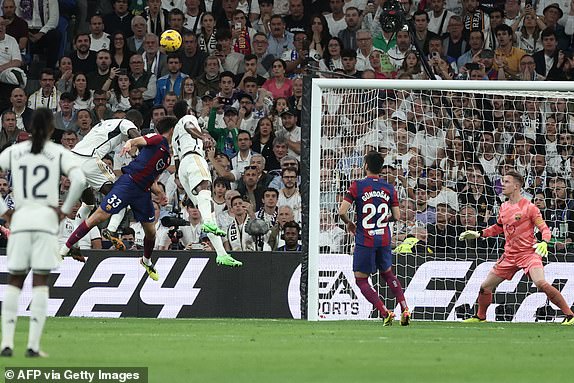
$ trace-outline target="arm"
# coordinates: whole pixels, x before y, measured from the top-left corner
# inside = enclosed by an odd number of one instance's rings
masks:
[[[534,206],[534,215],[532,220],[533,222],[541,233],[542,235],[542,240],[545,242],[549,242],[551,239],[551,234],[550,230],[542,217],[542,216],[538,208]]]
[[[159,144],[161,142],[162,136],[158,134],[148,134],[150,135],[136,137],[129,140],[125,143],[120,152],[120,157],[127,153],[131,153],[133,149],[137,147],[141,147],[149,145]]]
[[[340,205],[338,214],[341,219],[346,225],[348,231],[354,234],[356,231],[356,226],[354,222],[352,222],[348,216],[348,212],[351,206],[351,202],[350,204],[346,199],[342,201]]]
[[[17,68],[21,66],[21,60],[17,59],[13,59],[6,63],[7,64],[0,65],[0,72],[10,68]]]
[[[301,143],[300,141],[296,142],[289,139],[288,141],[287,139],[288,148],[292,150],[297,154],[300,154],[301,152]]]
[[[143,89],[143,96],[144,100],[153,100],[155,97],[157,93],[157,80],[155,74],[152,74],[148,82],[147,88]]]
[[[485,238],[488,237],[495,236],[500,234],[503,233],[503,226],[501,222],[497,220],[497,223],[486,228],[479,232],[481,237]]]
[[[400,208],[397,206],[392,206],[391,209],[392,215],[392,219],[393,217],[394,221],[399,221],[400,219],[401,214],[400,213]]]

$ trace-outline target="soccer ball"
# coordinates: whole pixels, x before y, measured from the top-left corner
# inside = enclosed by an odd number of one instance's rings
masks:
[[[247,233],[253,236],[263,235],[267,233],[270,229],[269,226],[265,220],[259,218],[255,218],[255,219],[249,221],[247,226],[245,229]]]
[[[166,52],[174,52],[179,49],[182,43],[182,38],[179,32],[175,30],[170,29],[163,32],[160,38],[160,45],[164,48]]]

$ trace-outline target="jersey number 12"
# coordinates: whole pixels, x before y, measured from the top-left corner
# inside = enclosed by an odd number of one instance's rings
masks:
[[[43,165],[39,165],[33,168],[34,169],[29,169],[27,165],[22,165],[18,168],[22,171],[22,176],[23,186],[22,184],[23,196],[25,198],[29,198],[29,194],[30,196],[36,199],[45,199],[49,195],[40,193],[39,188],[46,182],[49,177],[49,170],[47,166]]]

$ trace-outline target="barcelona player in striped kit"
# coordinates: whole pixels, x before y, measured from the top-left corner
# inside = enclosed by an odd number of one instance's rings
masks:
[[[155,182],[157,178],[170,164],[171,159],[169,142],[171,141],[174,128],[177,121],[171,117],[165,117],[155,126],[159,134],[154,133],[128,140],[122,149],[121,155],[135,151],[136,147],[140,147],[140,152],[134,160],[122,168],[123,174],[114,184],[111,190],[103,199],[97,210],[83,222],[75,230],[60,251],[61,256],[67,255],[74,244],[87,234],[94,226],[106,220],[113,214],[130,205],[135,219],[141,223],[145,233],[144,242],[144,253],[140,262],[152,279],[157,281],[160,277],[151,262],[151,256],[155,242],[155,213],[151,197],[152,192],[161,199],[165,198],[164,192]]]
[[[572,311],[562,295],[558,290],[545,280],[541,257],[546,257],[548,253],[547,243],[551,238],[550,230],[543,219],[539,209],[532,203],[521,195],[521,189],[524,183],[523,177],[517,171],[509,171],[503,178],[503,193],[508,199],[501,207],[497,223],[481,231],[465,231],[460,235],[459,240],[465,240],[490,237],[504,233],[506,241],[503,255],[495,264],[485,280],[481,285],[478,298],[478,311],[476,315],[464,321],[467,322],[485,322],[487,309],[492,300],[492,294],[496,287],[505,280],[510,280],[520,268],[530,277],[538,289],[544,292],[550,301],[560,308],[565,315],[562,325],[574,325],[574,316]],[[537,243],[534,233],[535,226],[542,234],[542,242]]]
[[[400,215],[398,199],[394,187],[379,177],[383,164],[383,159],[380,153],[372,151],[365,156],[364,163],[366,178],[353,182],[339,208],[339,215],[347,227],[347,230],[355,235],[355,248],[353,258],[353,268],[357,285],[366,299],[376,307],[384,319],[383,326],[391,326],[396,315],[386,308],[377,293],[369,283],[368,277],[378,270],[382,278],[386,281],[401,307],[401,325],[408,325],[410,321],[410,313],[406,303],[401,285],[392,270],[391,234],[389,225],[391,218],[399,221]],[[355,224],[348,216],[348,212],[354,202],[357,219]]]

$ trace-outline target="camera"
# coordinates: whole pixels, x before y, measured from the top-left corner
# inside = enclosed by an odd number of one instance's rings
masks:
[[[180,240],[183,236],[183,232],[178,228],[181,226],[188,226],[191,224],[189,222],[182,218],[181,211],[177,210],[173,211],[159,220],[164,227],[169,227],[168,235],[171,241],[170,250],[181,250],[185,247],[180,242]]]
[[[383,5],[381,14],[380,18],[380,22],[382,30],[387,33],[397,33],[403,29],[407,22],[405,14],[403,9],[400,3],[396,0],[387,0]]]
[[[162,225],[166,227],[171,227],[188,226],[191,224],[190,223],[181,217],[181,213],[171,213],[171,215],[166,216],[162,218],[161,219],[160,221]]]

